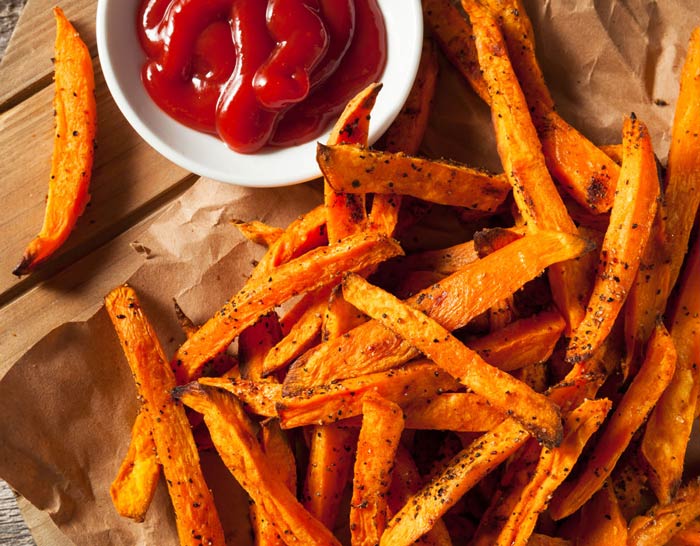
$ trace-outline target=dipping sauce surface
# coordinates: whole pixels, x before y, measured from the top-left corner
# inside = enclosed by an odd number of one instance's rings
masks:
[[[138,16],[139,39],[148,59],[142,68],[142,80],[151,98],[170,116],[193,129],[218,135],[234,151],[252,154],[265,146],[290,146],[309,141],[323,133],[349,100],[366,85],[379,79],[386,62],[386,38],[384,22],[376,0],[143,0]]]

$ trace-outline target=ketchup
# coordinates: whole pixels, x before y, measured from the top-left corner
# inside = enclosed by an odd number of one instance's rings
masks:
[[[194,129],[218,135],[230,148],[243,153],[253,153],[265,146],[288,146],[308,141],[320,135],[354,95],[381,75],[386,61],[386,38],[383,18],[376,0],[143,0],[138,17],[139,40],[148,58],[142,69],[142,79],[151,98],[171,117]]]

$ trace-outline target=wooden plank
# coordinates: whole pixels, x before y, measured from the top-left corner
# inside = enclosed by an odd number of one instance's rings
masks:
[[[53,73],[52,61],[55,35],[55,24],[52,9],[57,0],[28,0],[18,22],[0,66],[0,112],[7,110],[41,89],[51,84]],[[66,15],[76,28],[94,56],[97,54],[95,31],[96,1],[72,0],[61,0],[60,4]]]
[[[164,200],[163,196],[174,188],[193,182],[193,175],[171,163],[146,144],[127,123],[109,94],[97,62],[95,62],[98,111],[98,143],[91,187],[91,202],[64,247],[37,273],[18,281],[11,273],[26,245],[39,231],[43,218],[53,140],[53,86],[47,87],[15,107],[0,115],[0,149],[4,150],[0,171],[0,201],[5,212],[0,220],[0,306],[20,293],[123,231]]]

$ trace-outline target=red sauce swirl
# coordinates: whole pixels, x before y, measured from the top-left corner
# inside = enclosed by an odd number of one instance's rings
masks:
[[[339,113],[350,98],[381,75],[386,61],[386,37],[382,15],[375,0],[143,0],[138,17],[139,39],[148,59],[142,68],[142,79],[151,98],[170,116],[193,129],[218,135],[230,148],[243,153],[253,153],[266,145],[287,146],[302,143],[319,136]]]

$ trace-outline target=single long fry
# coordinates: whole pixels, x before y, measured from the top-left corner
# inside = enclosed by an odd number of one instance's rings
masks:
[[[463,5],[471,19],[479,60],[491,99],[492,119],[496,134],[498,151],[504,170],[513,188],[513,194],[519,210],[530,229],[551,229],[573,234],[577,232],[575,224],[569,215],[548,171],[538,136],[529,112],[529,108],[508,56],[506,45],[495,18],[475,0],[464,0]],[[584,315],[584,309],[577,297],[571,277],[575,264],[556,264],[549,271],[549,278],[555,303],[566,320],[569,331],[577,327]]]
[[[666,503],[670,501],[681,481],[686,455],[686,451],[694,419],[696,405],[700,391],[700,245],[695,245],[690,254],[685,269],[678,297],[678,303],[673,313],[669,316],[670,332],[677,354],[677,364],[673,378],[652,412],[647,423],[641,447],[641,451],[651,470],[649,477],[650,484],[660,503]]]
[[[276,405],[282,400],[282,385],[276,382],[264,381],[255,381],[233,377],[203,377],[198,380],[202,385],[223,389],[235,395],[239,401],[243,403],[245,408],[254,414],[265,417],[277,417]]]
[[[260,221],[256,220],[246,222],[237,220],[232,223],[241,233],[245,237],[252,242],[270,247],[282,236],[285,230],[276,227],[270,226]]]
[[[636,276],[642,254],[647,242],[656,210],[656,204],[659,193],[659,186],[651,138],[645,125],[633,117],[625,120],[623,128],[623,161],[610,219],[610,224],[604,239],[594,286],[586,311],[586,315],[573,334],[566,355],[568,361],[575,362],[588,358],[600,345],[610,332]]]
[[[500,522],[500,528],[494,533],[482,532],[473,540],[474,546],[485,546],[526,545],[541,512],[545,510],[552,494],[568,475],[579,457],[587,441],[603,422],[611,406],[611,402],[605,398],[598,400],[586,400],[565,418],[565,436],[560,446],[552,449],[543,448],[533,473],[522,490],[515,492],[520,496],[511,508],[509,504],[509,513],[505,514],[506,520]]]
[[[305,508],[320,521],[329,528],[333,528],[337,520],[344,487],[347,482],[353,467],[354,456],[356,449],[358,433],[356,429],[342,427],[335,423],[314,427],[310,445],[309,462],[304,486],[303,503]],[[343,486],[339,491],[338,484]]]
[[[91,56],[87,47],[59,7],[54,7],[53,12],[56,20],[55,63],[55,93],[53,102],[55,126],[55,135],[48,194],[43,225],[38,235],[27,246],[20,262],[13,271],[14,275],[21,276],[29,273],[46,260],[65,242],[89,200],[89,186],[93,162],[97,120],[94,77]]]
[[[644,516],[637,517],[630,522],[627,545],[632,546],[654,546],[667,543],[684,526],[700,516],[700,479],[696,478],[680,489],[674,499],[669,503],[655,506]]]
[[[296,294],[316,289],[333,282],[345,271],[357,271],[402,253],[398,244],[381,235],[359,234],[348,238],[334,245],[318,248],[278,267],[265,278],[257,279],[245,285],[243,289],[230,300],[190,338],[179,348],[173,360],[176,373],[181,383],[197,376],[204,363],[226,348],[241,331],[254,323],[271,308],[282,303]]]
[[[130,445],[118,472],[110,487],[110,494],[114,505],[117,511],[121,516],[131,518],[138,522],[143,521],[153,498],[160,475],[160,465],[157,460],[155,443],[152,436],[150,419],[145,412],[140,411],[133,425]]]
[[[387,516],[387,495],[390,485],[395,456],[404,426],[401,408],[394,403],[370,393],[363,397],[362,406],[363,421],[359,436],[353,476],[353,491],[350,507],[350,522],[351,542],[352,546],[373,546],[377,544],[386,526]]]
[[[305,510],[283,481],[279,480],[269,460],[252,432],[252,424],[238,401],[228,393],[195,382],[178,388],[173,391],[173,396],[203,415],[215,446],[223,461],[239,483],[247,492],[251,498],[268,515],[268,524],[276,528],[280,536],[305,544],[322,545],[340,545],[332,533]]]
[[[434,397],[418,400],[404,407],[405,428],[410,429],[439,430],[448,430],[464,432],[484,432],[494,428],[503,421],[506,416],[505,412],[497,410],[482,397],[472,393],[444,393]]]
[[[573,258],[591,249],[586,242],[576,237],[561,233],[541,231],[517,240],[488,256],[469,265],[438,283],[407,300],[450,331],[463,326],[490,307],[491,302],[510,295],[553,263]],[[332,340],[322,344],[293,363],[285,380],[285,391],[291,393],[308,386],[324,384],[335,378],[340,379],[392,368],[418,356],[418,351],[376,321],[371,321],[347,333],[342,339]]]
[[[557,520],[573,513],[585,503],[603,484],[613,470],[615,465],[637,430],[641,425],[672,378],[676,363],[676,353],[670,336],[663,326],[658,325],[650,342],[650,346],[645,362],[615,410],[598,441],[594,451],[587,459],[585,466],[573,482],[566,483],[555,493],[550,509],[551,516]]]
[[[411,363],[404,367],[348,379],[335,381],[331,384],[307,389],[294,396],[284,396],[277,409],[283,429],[312,424],[324,425],[361,414],[361,398],[364,393],[372,391],[386,399],[401,405],[409,404],[420,398],[428,398],[444,392],[454,391],[460,388],[459,382],[432,363],[424,360]]]
[[[133,289],[127,286],[120,286],[111,291],[105,299],[105,306],[114,326],[138,387],[139,395],[143,402],[142,411],[150,422],[159,462],[162,464],[175,514],[180,543],[195,545],[205,543],[216,545],[226,544],[212,495],[202,474],[197,450],[184,408],[171,399],[169,392],[175,385],[175,379],[156,335],[141,308],[140,303]]]
[[[367,314],[380,321],[411,344],[470,389],[487,399],[495,407],[507,412],[543,443],[549,445],[557,445],[561,442],[562,426],[559,409],[526,385],[487,363],[455,338],[445,328],[416,309],[402,302],[390,294],[372,285],[357,275],[347,274],[343,281],[343,292],[345,298]]]
[[[339,192],[409,195],[429,202],[463,207],[491,214],[503,204],[510,191],[510,186],[503,175],[495,175],[452,162],[432,160],[408,155],[402,152],[395,153],[385,152],[349,145],[326,146],[317,144],[317,162],[328,184]]]
[[[348,236],[361,232],[367,225],[367,217],[364,195],[355,195],[335,192],[331,186],[324,182],[324,202],[326,211],[328,238],[331,243],[338,241]],[[370,114],[382,85],[373,83],[356,95],[348,104],[333,128],[328,140],[329,145],[341,144],[345,143],[366,145],[369,131]]]
[[[697,129],[697,120],[700,116],[700,105],[697,99],[700,94],[700,28],[696,28],[691,36],[685,61],[681,74],[679,95],[676,107],[664,187],[665,213],[654,237],[660,242],[649,247],[642,262],[646,265],[645,272],[640,273],[635,291],[636,308],[629,308],[626,327],[628,340],[627,345],[631,360],[640,355],[657,319],[664,311],[669,293],[675,284],[687,249],[691,231],[700,203],[700,136]]]
[[[418,70],[411,90],[400,112],[375,147],[392,152],[402,151],[411,154],[417,153],[427,128],[433,99],[437,83],[438,63],[436,49],[432,40],[424,39]],[[380,195],[374,196],[368,222],[373,229],[391,236],[397,225],[402,201],[401,197],[393,195]]]
[[[430,483],[413,496],[394,516],[389,522],[380,542],[380,546],[408,546],[431,529],[436,522],[472,487],[492,471],[524,444],[529,437],[525,429],[512,419],[508,419],[491,431],[481,436],[453,458],[441,473],[432,479]]]

